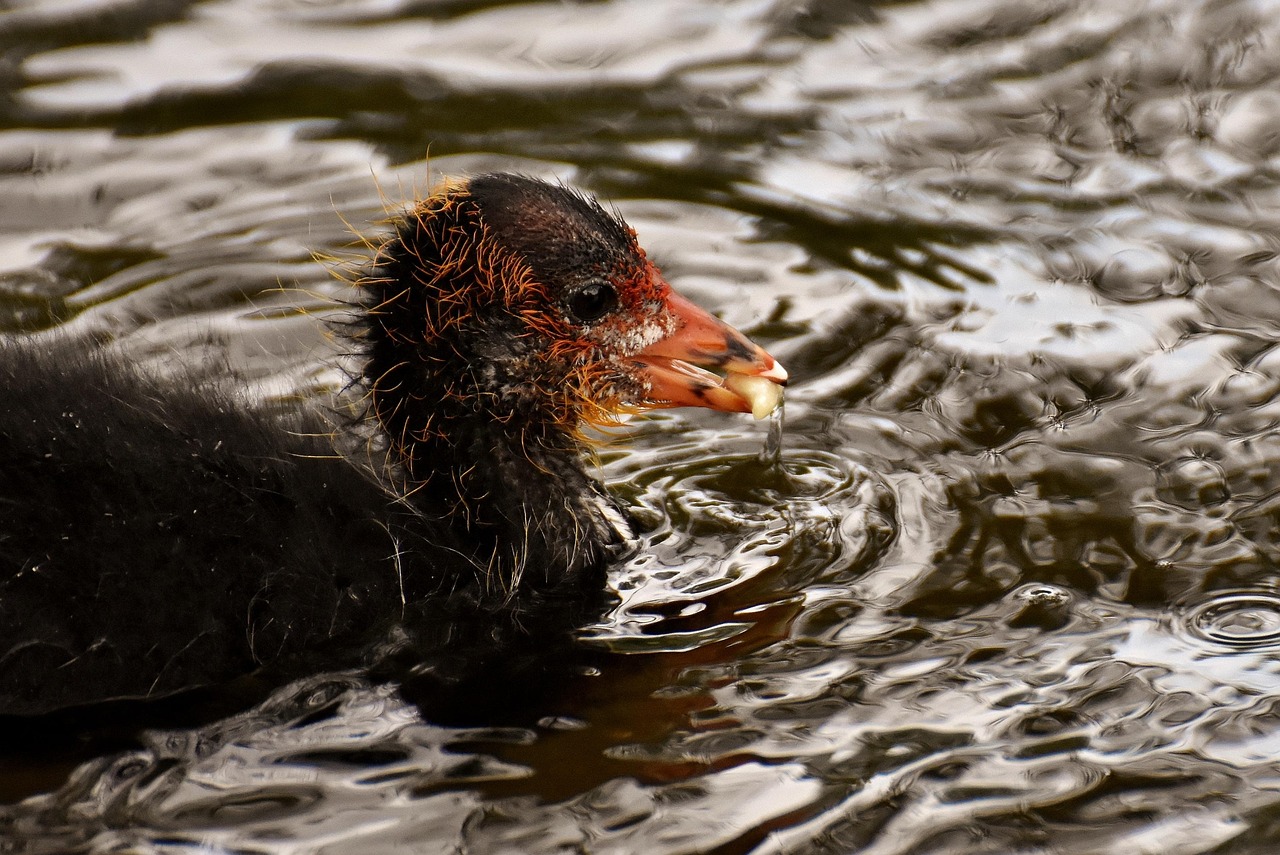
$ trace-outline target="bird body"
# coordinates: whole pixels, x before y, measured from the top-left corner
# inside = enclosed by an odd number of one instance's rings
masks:
[[[0,713],[26,715],[117,698],[153,698],[267,669],[369,665],[408,638],[411,654],[484,639],[507,648],[548,621],[562,627],[589,618],[603,587],[605,567],[629,542],[623,515],[584,465],[582,425],[611,423],[620,411],[689,404],[746,412],[752,405],[694,362],[782,383],[786,373],[762,350],[672,292],[621,220],[572,190],[519,176],[487,175],[445,186],[401,217],[357,283],[359,304],[347,329],[358,363],[351,391],[359,397],[359,418],[334,433],[333,414],[318,406],[284,415],[246,409],[224,385],[202,377],[155,379],[98,352],[19,341],[0,346],[0,377],[8,401],[0,422]]]
[[[243,407],[217,383],[160,383],[98,355],[55,353],[19,345],[0,349],[0,378],[10,402],[0,413],[0,467],[3,471],[0,526],[0,711],[24,714],[112,696],[156,696],[233,677],[286,655],[349,640],[399,599],[399,580],[391,574],[395,510],[385,491],[332,452],[315,415],[284,426]],[[423,537],[447,534],[425,523]]]

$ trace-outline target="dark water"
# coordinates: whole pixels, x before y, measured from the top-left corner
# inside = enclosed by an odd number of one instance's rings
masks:
[[[681,410],[643,419],[601,452],[602,472],[647,528],[642,551],[610,576],[623,603],[582,638],[600,664],[507,721],[434,725],[388,686],[327,674],[281,690],[263,705],[200,727],[147,731],[138,747],[91,759],[4,762],[0,851],[374,853],[1274,853],[1280,845],[1280,348],[1280,4],[1260,1],[854,3],[835,0],[643,0],[567,3],[400,0],[9,0],[0,16],[0,330],[84,330],[158,368],[207,359],[245,377],[245,396],[279,400],[328,392],[340,381],[322,324],[343,289],[312,253],[343,255],[351,237],[439,176],[495,167],[557,176],[614,200],[678,288],[765,343],[792,372],[782,473],[757,462],[767,428],[746,420]]]

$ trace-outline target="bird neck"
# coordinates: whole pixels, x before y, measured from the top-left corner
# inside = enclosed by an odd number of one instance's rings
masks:
[[[483,396],[457,396],[455,379],[464,368],[448,359],[423,359],[420,347],[409,350],[379,324],[369,330],[364,342],[367,417],[378,426],[387,457],[386,473],[393,488],[416,513],[443,523],[432,535],[471,569],[483,595],[503,601],[531,591],[543,592],[577,584],[600,585],[605,564],[622,550],[630,536],[629,527],[599,482],[588,473],[583,459],[586,450],[574,432],[534,411],[515,416],[486,407]]]
[[[445,432],[432,432],[411,443],[398,463],[400,492],[417,513],[446,523],[450,550],[470,564],[482,595],[504,601],[532,591],[547,591],[581,584],[600,585],[605,564],[622,550],[630,535],[626,522],[600,484],[587,473],[577,448],[547,443],[545,437],[479,419],[451,420]]]

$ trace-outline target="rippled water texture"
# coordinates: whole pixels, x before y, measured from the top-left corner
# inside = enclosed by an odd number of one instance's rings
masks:
[[[261,705],[194,728],[153,729],[94,758],[62,754],[2,761],[1,851],[796,853],[1274,853],[1280,845],[1280,347],[1280,4],[1231,0],[864,3],[829,0],[621,0],[579,3],[442,0],[9,0],[0,16],[0,330],[90,332],[157,368],[203,360],[243,377],[246,394],[284,402],[333,389],[335,346],[321,330],[344,287],[311,255],[345,253],[351,236],[439,176],[495,167],[556,176],[614,200],[678,288],[765,343],[792,372],[780,468],[759,461],[766,426],[710,413],[670,412],[639,420],[600,451],[603,473],[646,528],[642,549],[610,576],[622,603],[581,639],[596,664],[529,708],[445,725],[425,720],[395,689],[351,674],[322,675],[281,690]]]

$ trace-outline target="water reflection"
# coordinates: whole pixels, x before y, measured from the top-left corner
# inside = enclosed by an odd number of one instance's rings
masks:
[[[322,675],[205,722],[157,727],[102,756],[8,759],[0,833],[19,851],[309,850],[988,853],[1018,851],[1274,852],[1278,605],[1271,584],[1280,555],[1277,249],[1277,10],[1264,3],[947,2],[876,4],[813,2],[231,2],[12,4],[0,22],[8,62],[0,72],[0,330],[88,332],[159,368],[199,360],[247,378],[247,394],[282,404],[341,385],[322,320],[340,312],[341,287],[311,255],[349,252],[345,220],[362,228],[435,175],[498,167],[560,177],[616,200],[677,287],[765,343],[793,373],[780,469],[759,462],[763,427],[685,412],[635,422],[628,441],[601,445],[602,471],[644,529],[640,549],[610,577],[621,599],[536,699],[444,724],[368,675]]]

